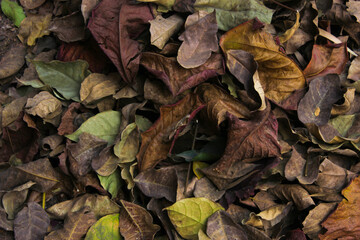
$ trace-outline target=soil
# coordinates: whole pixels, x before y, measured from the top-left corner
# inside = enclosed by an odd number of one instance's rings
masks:
[[[18,43],[20,42],[18,38],[17,39],[18,29],[0,10],[0,61],[4,55],[13,45]]]

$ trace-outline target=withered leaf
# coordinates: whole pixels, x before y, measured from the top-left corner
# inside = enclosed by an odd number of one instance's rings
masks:
[[[25,62],[26,47],[21,44],[19,44],[14,46],[9,50],[8,50],[4,56],[2,56],[0,63],[0,79],[2,79],[10,76],[14,74],[19,71],[24,64]]]
[[[336,205],[336,203],[319,203],[315,208],[311,210],[303,222],[302,221],[303,229],[304,233],[308,235],[309,237],[313,238],[317,238],[317,236],[320,232],[322,228],[320,224],[321,224],[328,215],[335,209]]]
[[[295,185],[287,184],[280,184],[268,190],[268,191],[279,198],[284,201],[293,201],[295,205],[299,210],[303,210],[315,204],[308,192],[303,188],[299,185],[293,184]]]
[[[42,118],[45,122],[49,122],[56,126],[59,124],[62,111],[62,106],[61,101],[54,97],[53,95],[46,91],[42,91],[36,95],[32,98],[29,98],[25,107],[25,110],[27,113],[35,116],[36,115]]]
[[[106,141],[88,133],[84,132],[79,137],[79,142],[70,144],[67,147],[70,156],[70,169],[75,176],[83,176],[90,172],[92,168],[91,167],[91,163],[92,159],[99,155],[99,153],[107,146],[107,141]]]
[[[127,126],[126,127],[121,134],[121,140],[117,143],[114,146],[114,153],[118,158],[118,163],[126,163],[133,162],[136,158],[136,154],[137,154],[139,150],[140,140],[140,134],[138,129],[136,123],[132,123]]]
[[[62,136],[63,135],[69,134],[73,133],[76,129],[75,125],[74,124],[74,119],[77,114],[76,111],[78,109],[81,107],[80,103],[74,102],[70,104],[65,112],[62,117],[61,122],[58,128],[58,134]]]
[[[278,204],[275,202],[276,198],[275,196],[265,191],[259,191],[252,199],[252,200],[261,211],[265,210]]]
[[[300,68],[289,58],[279,50],[279,46],[275,43],[272,36],[263,30],[254,28],[253,26],[258,23],[258,20],[250,20],[230,30],[221,37],[220,42],[220,46],[225,53],[231,49],[240,49],[251,53],[258,64],[258,68],[261,85],[263,87],[266,97],[278,103],[287,98],[291,95],[293,91],[304,88],[305,86],[305,78]]]
[[[8,220],[7,218],[7,214],[3,208],[0,208],[0,228],[7,231],[13,231],[13,220]]]
[[[347,78],[351,79],[355,81],[360,81],[360,57],[358,56],[352,61],[350,66]]]
[[[21,5],[26,8],[29,9],[34,9],[42,5],[46,0],[20,0]]]
[[[195,23],[187,27],[185,25],[185,31],[179,36],[179,40],[183,41],[178,51],[177,60],[180,65],[185,68],[193,68],[198,67],[205,63],[210,57],[212,52],[216,52],[218,50],[217,27],[215,11],[212,13],[208,14],[202,18],[201,18]]]
[[[234,116],[228,113],[229,123],[227,142],[224,154],[220,160],[208,167],[202,170],[209,179],[221,190],[229,187],[229,184],[248,173],[255,168],[254,164],[250,164],[247,162],[255,162],[261,159],[276,157],[280,156],[280,147],[277,141],[277,129],[278,125],[275,117],[272,113],[269,105],[266,110],[258,112],[248,121],[241,120]],[[247,150],[252,149],[251,152]]]
[[[65,219],[64,226],[64,228],[51,232],[50,234],[45,237],[45,240],[60,240],[67,239],[80,240],[86,234],[88,230],[96,221],[96,219],[94,213],[88,208],[90,207],[85,207],[80,210],[75,212],[70,212]]]
[[[102,176],[108,176],[113,173],[116,169],[118,164],[118,159],[114,154],[112,150],[112,147],[107,147],[102,150],[97,156],[91,160],[91,166],[96,172],[98,174]]]
[[[298,108],[298,116],[300,121],[306,124],[311,123],[315,124],[319,126],[326,124],[330,118],[332,105],[342,97],[342,93],[340,89],[340,81],[338,76],[334,74],[330,74],[323,77],[317,78],[311,81],[309,87],[309,91],[305,94],[304,98],[300,100]]]
[[[162,226],[165,230],[170,240],[174,240],[175,239],[171,231],[173,228],[170,220],[168,216],[164,210],[163,212],[163,209],[171,205],[171,203],[165,199],[158,199],[152,198],[147,205],[147,209],[153,212],[160,220],[162,224]]]
[[[143,171],[147,169],[152,168],[163,159],[166,159],[168,153],[171,147],[171,139],[169,139],[170,134],[176,130],[178,122],[188,115],[194,116],[203,106],[203,105],[197,96],[192,94],[188,94],[181,100],[174,105],[162,106],[160,109],[160,117],[154,125],[150,129],[145,132],[141,133],[142,141],[141,146],[139,152],[136,157],[137,157],[140,171]]]
[[[82,40],[85,38],[85,26],[83,17],[81,13],[82,12],[75,12],[75,13],[62,17],[53,19],[48,29],[49,31],[54,32],[57,37],[61,40],[65,42],[73,42],[77,41]]]
[[[12,123],[17,120],[22,112],[27,100],[27,98],[26,97],[22,97],[14,100],[10,103],[6,105],[5,106],[2,111],[2,120],[1,118],[2,127],[6,127]]]
[[[65,217],[71,213],[79,211],[85,207],[89,207],[91,211],[95,214],[96,220],[104,216],[109,214],[118,213],[121,208],[107,196],[103,196],[95,194],[88,194],[88,193],[79,197],[73,198],[73,199],[58,203],[54,205],[47,209],[47,211],[51,217],[57,219],[65,219]]]
[[[146,196],[156,198],[160,198],[164,197],[168,200],[172,202],[176,202],[176,195],[177,179],[175,169],[170,167],[168,168],[162,168],[157,170],[153,169],[149,169],[138,174],[134,179],[134,181],[137,186]]]
[[[96,5],[101,1],[99,0],[82,0],[81,5],[81,11],[85,22],[87,21],[89,17],[91,12]]]
[[[138,71],[140,59],[140,48],[139,43],[135,40],[148,26],[148,21],[153,19],[153,17],[149,6],[145,4],[130,5],[127,1],[123,0],[119,1],[106,0],[100,2],[93,11],[92,18],[90,18],[88,26],[92,34],[103,50],[117,68],[123,80],[129,83],[133,82]]]
[[[351,182],[349,186],[342,190],[344,198],[341,203],[337,207],[336,209],[321,225],[328,230],[325,234],[318,236],[322,240],[334,239],[342,237],[342,238],[346,237],[356,239],[360,237],[360,217],[358,205],[359,197],[360,193],[359,189],[360,183],[360,177],[357,177]]]
[[[179,15],[175,14],[167,18],[163,18],[161,15],[157,15],[155,19],[150,21],[151,44],[161,49],[165,46],[166,42],[170,39],[172,35],[179,31],[182,26],[184,22],[184,20]]]
[[[122,236],[126,239],[139,239],[143,240],[148,239],[153,239],[155,233],[160,230],[160,226],[153,224],[153,219],[149,212],[140,206],[123,200],[121,200],[123,207],[120,211],[120,232]]]
[[[225,191],[223,190],[219,191],[211,182],[210,180],[205,177],[203,177],[195,183],[194,196],[198,198],[200,197],[204,197],[214,202],[219,200],[225,193]],[[195,163],[196,162],[192,163],[195,164]]]
[[[246,233],[242,228],[240,225],[236,224],[229,214],[222,210],[220,210],[211,215],[208,219],[207,223],[206,234],[212,239],[224,239],[222,238],[232,239],[247,240],[248,238]]]
[[[14,223],[14,227],[15,239],[22,239],[26,240],[39,239],[43,239],[47,231],[47,227],[49,226],[50,222],[50,218],[42,207],[38,204],[34,202],[30,202],[18,213],[15,219]]]
[[[25,19],[21,22],[18,36],[20,40],[30,46],[36,45],[35,44],[36,39],[41,37],[45,35],[49,35],[51,33],[48,29],[51,19],[52,15],[50,14],[43,15],[31,14],[29,13]]]
[[[345,66],[349,59],[349,57],[346,46],[346,42],[339,45],[341,46],[331,46],[315,45],[313,46],[312,57],[308,65],[304,70],[304,74],[309,81],[315,78],[329,74],[340,74],[344,70]]]
[[[105,97],[115,94],[117,90],[119,90],[120,86],[119,81],[120,83],[120,76],[117,74],[111,74],[107,75],[96,73],[92,73],[84,79],[85,80],[81,83],[80,92],[80,99],[84,105],[90,104]]]
[[[225,73],[224,67],[223,58],[221,54],[213,53],[209,59],[202,65],[196,68],[190,69],[186,69],[180,66],[176,59],[173,57],[166,57],[159,54],[148,52],[142,54],[141,62],[140,63],[152,74],[163,81],[173,95],[177,95],[207,80],[208,79]]]
[[[204,103],[206,103],[206,106],[203,111],[204,113],[206,109],[207,119],[215,125],[218,126],[226,119],[227,114],[230,114],[238,118],[248,119],[251,115],[250,110],[242,103],[228,94],[222,89],[212,84],[205,83],[199,86],[196,90],[196,92]]]

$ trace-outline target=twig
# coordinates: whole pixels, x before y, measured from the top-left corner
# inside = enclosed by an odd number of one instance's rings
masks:
[[[186,189],[187,189],[190,176],[190,174],[192,166],[192,160],[189,164],[187,174],[186,181],[185,183],[184,194],[186,193]],[[194,150],[195,148],[196,138],[198,130],[198,120],[196,120],[195,123],[195,129],[194,136],[192,144],[192,148],[190,149]]]

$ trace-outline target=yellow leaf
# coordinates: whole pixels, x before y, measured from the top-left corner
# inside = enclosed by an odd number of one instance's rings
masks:
[[[294,35],[295,31],[299,28],[300,24],[300,14],[298,11],[296,14],[296,18],[295,23],[291,28],[286,31],[281,35],[279,37],[280,42],[283,43],[287,41]]]
[[[48,29],[51,19],[52,15],[51,14],[43,15],[33,15],[29,14],[21,23],[20,25],[18,37],[23,43],[27,43],[27,45],[32,46],[35,44],[36,39],[41,37],[45,35],[49,35],[51,33]]]

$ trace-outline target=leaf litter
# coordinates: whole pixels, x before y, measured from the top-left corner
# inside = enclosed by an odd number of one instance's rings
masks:
[[[233,0],[229,1],[179,0],[101,0],[65,1],[25,0],[2,0],[0,15],[0,199],[0,239],[7,239],[248,239],[360,239],[359,204],[360,102],[359,32],[359,1],[315,1]]]

